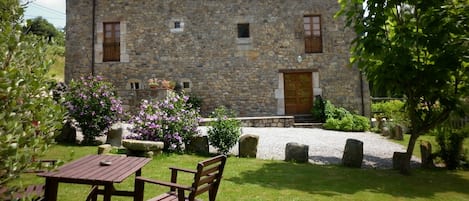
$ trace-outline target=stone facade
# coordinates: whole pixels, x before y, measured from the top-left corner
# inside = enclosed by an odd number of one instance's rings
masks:
[[[285,115],[285,93],[283,75],[287,72],[304,72],[312,74],[312,87],[313,95],[321,95],[335,104],[359,113],[369,114],[369,96],[368,87],[357,68],[349,66],[349,46],[354,32],[344,28],[344,21],[333,17],[340,7],[336,0],[272,0],[258,1],[236,0],[172,0],[158,1],[144,0],[138,1],[116,0],[67,0],[66,61],[66,81],[91,73],[102,75],[114,83],[119,90],[119,94],[124,97],[136,94],[129,91],[131,83],[139,83],[140,88],[146,88],[146,80],[153,78],[169,79],[180,83],[191,93],[202,99],[202,112],[206,114],[223,105],[238,112],[238,116],[262,116]],[[321,15],[322,44],[323,48],[322,53],[305,53],[303,19],[304,15]],[[103,25],[107,22],[120,22],[120,62],[103,62]],[[237,24],[249,24],[249,38],[238,38]],[[93,3],[95,14],[93,19]]]

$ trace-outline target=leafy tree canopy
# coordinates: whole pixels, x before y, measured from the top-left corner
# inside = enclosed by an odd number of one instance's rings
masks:
[[[17,0],[1,0],[0,5],[0,120],[0,186],[8,186],[8,181],[16,177],[25,169],[32,166],[33,159],[41,155],[53,141],[57,130],[61,127],[64,115],[64,111],[59,100],[54,100],[51,91],[55,82],[46,75],[52,62],[46,60],[45,43],[33,34],[23,34],[22,29],[23,8]]]
[[[372,84],[376,87],[397,94],[402,94],[407,98],[406,107],[411,123],[411,138],[407,152],[407,158],[409,162],[417,137],[430,130],[447,119],[451,111],[459,111],[461,98],[468,95],[469,87],[469,38],[468,34],[469,26],[469,0],[367,0],[366,4],[361,0],[338,0],[342,8],[338,14],[346,17],[348,26],[353,28],[356,34],[352,47],[352,62],[358,64]],[[408,161],[404,166],[408,167]]]
[[[45,19],[40,16],[32,19],[28,19],[25,27],[23,28],[25,33],[31,33],[46,38],[49,42],[53,39],[60,41],[62,41],[61,37],[64,37],[64,34],[56,28],[50,23]]]

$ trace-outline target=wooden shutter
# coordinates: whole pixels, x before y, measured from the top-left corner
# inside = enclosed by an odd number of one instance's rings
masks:
[[[305,52],[308,53],[321,53],[322,51],[322,40],[321,21],[321,17],[318,15],[314,15],[312,16],[304,16],[305,48]]]
[[[110,23],[104,23],[104,34],[103,53],[103,61],[120,61],[120,23],[118,22],[114,22]]]

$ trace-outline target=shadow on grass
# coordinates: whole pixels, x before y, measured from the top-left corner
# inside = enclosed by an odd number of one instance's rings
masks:
[[[387,169],[391,169],[392,167],[392,158],[386,158],[378,157],[370,155],[364,155],[363,158],[362,168],[372,168]],[[314,164],[336,165],[342,164],[341,163],[341,158],[334,157],[328,156],[329,157],[321,156],[310,156],[309,159],[310,160],[314,162]],[[411,167],[415,168],[420,167],[420,163],[419,163],[415,161],[411,161]]]
[[[404,176],[393,170],[365,169],[358,169],[348,168],[337,165],[323,165],[301,164],[271,161],[263,164],[255,170],[247,170],[238,173],[236,177],[225,177],[224,179],[239,185],[248,184],[252,184],[277,190],[292,189],[316,195],[331,196],[348,194],[352,196],[358,192],[366,192],[389,195],[397,197],[410,198],[429,198],[438,193],[453,192],[463,194],[469,196],[469,172],[456,172],[441,170],[428,170],[414,169],[412,176]]]

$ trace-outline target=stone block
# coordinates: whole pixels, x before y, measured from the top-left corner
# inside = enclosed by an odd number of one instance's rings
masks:
[[[398,125],[396,125],[394,129],[394,134],[393,139],[398,140],[403,140],[403,130],[402,126]]]
[[[410,172],[410,166],[409,162],[407,158],[407,153],[405,152],[394,152],[393,157],[393,168],[394,170],[398,170],[403,174],[409,174]]]
[[[77,132],[75,128],[71,125],[71,123],[67,121],[63,126],[63,127],[60,134],[56,137],[57,142],[74,143],[76,143]]]
[[[285,155],[285,161],[291,161],[300,163],[304,163],[308,162],[309,157],[308,153],[309,151],[309,147],[308,145],[300,144],[294,142],[290,142],[286,144]]]
[[[342,159],[342,164],[345,166],[350,167],[361,168],[362,163],[363,159],[363,142],[355,139],[347,139]]]
[[[122,146],[122,141],[123,129],[122,127],[118,127],[116,128],[111,128],[108,133],[107,136],[106,140],[106,144],[109,144],[113,146],[118,147]]]
[[[257,148],[259,140],[259,136],[258,135],[248,134],[243,134],[239,139],[239,157],[251,157],[256,158],[257,154]]]
[[[186,150],[187,152],[196,153],[204,155],[209,153],[209,147],[208,136],[194,136],[190,141],[190,143],[186,144]]]
[[[431,143],[427,141],[421,141],[420,147],[421,157],[421,167],[424,168],[434,168],[435,166],[434,161],[433,163],[432,147]]]
[[[109,144],[101,144],[103,145],[99,145],[98,148],[98,154],[107,154],[111,153],[112,149],[112,146]]]
[[[156,141],[133,140],[129,139],[126,139],[122,140],[122,146],[124,146],[127,150],[127,155],[132,156],[140,156],[151,157],[155,154],[160,154],[162,151],[164,147],[164,143],[162,142]],[[153,153],[148,153],[151,152]]]

